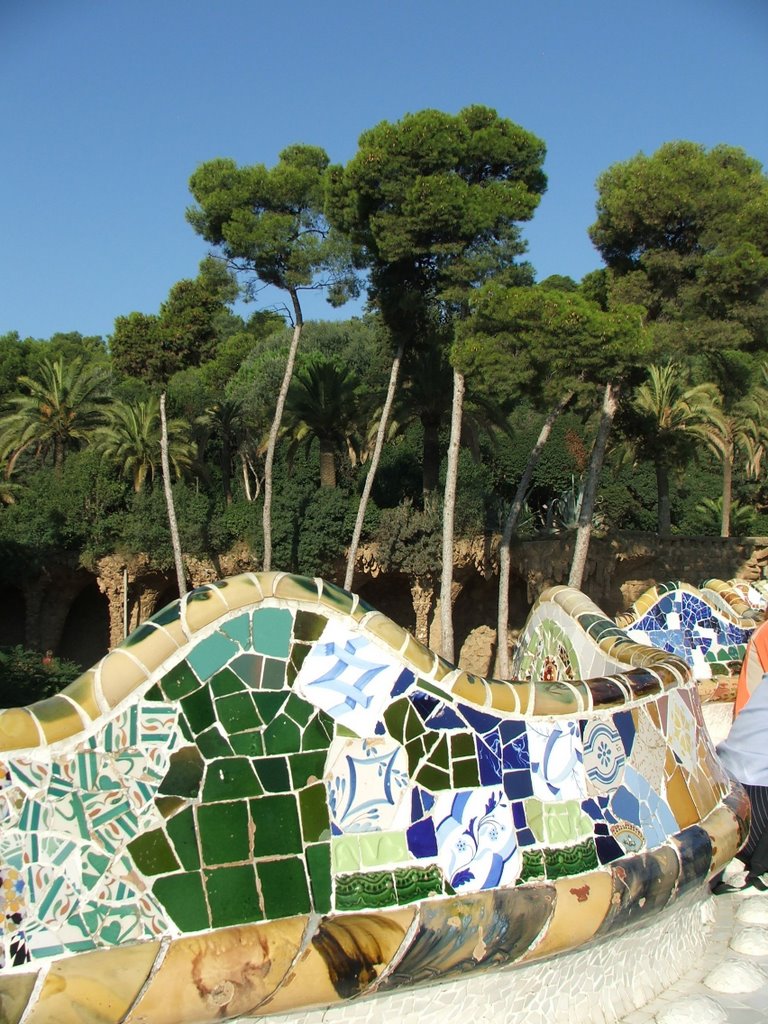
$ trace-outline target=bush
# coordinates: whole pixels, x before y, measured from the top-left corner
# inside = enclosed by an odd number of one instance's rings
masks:
[[[3,707],[20,707],[51,696],[59,692],[82,673],[80,667],[72,662],[41,654],[18,645],[11,648],[0,649],[0,675],[2,694],[0,701]]]

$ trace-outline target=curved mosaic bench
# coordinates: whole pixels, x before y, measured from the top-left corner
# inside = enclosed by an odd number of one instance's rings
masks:
[[[749,638],[757,623],[756,615],[729,585],[717,580],[708,580],[699,588],[684,582],[674,581],[650,587],[633,605],[630,610],[616,617],[615,622],[636,642],[651,645],[674,654],[688,662],[698,680],[720,675],[738,675]]]
[[[740,578],[734,578],[727,582],[739,595],[749,608],[758,613],[765,613],[768,608],[768,580],[761,580],[751,581]]]
[[[636,644],[578,591],[555,587],[534,608],[518,658],[518,681],[480,679],[451,666],[359,599],[322,581],[277,574],[249,574],[202,587],[157,614],[60,695],[29,707],[0,711],[0,896],[4,925],[0,957],[0,1019],[11,1024],[196,1024],[240,1017],[295,1014],[305,1006],[353,1006],[354,1020],[366,1019],[364,1007],[458,977],[469,991],[476,975],[497,982],[506,966],[545,972],[550,956],[579,947],[611,952],[635,929],[704,898],[706,880],[734,855],[746,834],[748,811],[744,791],[726,777],[708,739],[690,669],[674,655]]]

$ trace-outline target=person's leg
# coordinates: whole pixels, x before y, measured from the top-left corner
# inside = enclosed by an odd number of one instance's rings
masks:
[[[747,791],[750,798],[752,818],[748,842],[745,850],[748,854],[746,862],[748,870],[747,880],[757,888],[768,889],[768,884],[759,878],[768,872],[768,787],[756,786],[747,786]]]

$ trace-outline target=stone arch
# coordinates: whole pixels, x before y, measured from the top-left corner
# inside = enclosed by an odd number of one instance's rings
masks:
[[[414,634],[416,626],[416,614],[413,603],[410,581],[405,574],[392,573],[368,579],[356,589],[359,596],[378,610]]]
[[[172,602],[179,598],[179,591],[177,583],[168,583],[164,588],[156,593],[151,611],[147,614],[150,616],[153,615]]]
[[[109,601],[99,588],[96,580],[92,579],[80,591],[70,606],[63,624],[59,641],[54,650],[56,655],[76,663],[85,669],[99,661],[110,649],[110,626]]]
[[[20,588],[13,586],[4,586],[0,591],[0,647],[12,647],[18,645],[25,645],[26,638],[27,605],[24,593]]]

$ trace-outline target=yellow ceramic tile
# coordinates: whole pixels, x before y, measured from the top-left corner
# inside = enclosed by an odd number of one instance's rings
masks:
[[[543,716],[567,714],[581,710],[580,703],[575,692],[567,683],[558,681],[552,682],[536,681],[534,688],[534,703],[532,713],[537,716]]]
[[[323,920],[284,984],[264,1005],[259,1007],[259,1012],[272,1014],[291,1011],[301,1007],[336,1003],[340,1000],[339,989],[349,996],[370,990],[397,953],[417,912],[415,908],[403,908],[388,913],[344,915]]]
[[[174,942],[139,1000],[125,1019],[125,1024],[176,1024],[190,1022],[205,1024],[249,1014],[272,994],[289,970],[302,943],[308,918],[297,917],[271,923],[228,928],[180,939]]]
[[[699,822],[700,818],[699,814],[687,786],[681,770],[677,768],[674,773],[666,782],[666,797],[673,814],[681,829]]]
[[[436,658],[435,654],[416,640],[413,636],[408,635],[406,645],[402,653],[409,665],[416,674],[429,678],[434,670]]]
[[[0,751],[6,751],[39,746],[43,741],[42,732],[34,716],[26,708],[13,708],[0,711]]]
[[[117,648],[105,657],[96,669],[97,679],[97,686],[100,687],[101,695],[109,708],[113,708],[134,691],[149,676],[147,670],[137,663],[121,648]]]
[[[49,698],[35,703],[32,708],[42,729],[47,743],[52,743],[81,732],[84,727],[84,722],[75,704],[68,700],[65,696],[59,694]]]
[[[90,669],[67,686],[62,692],[77,703],[88,718],[94,720],[101,714],[96,695],[96,674],[94,669]]]
[[[710,838],[712,845],[712,860],[711,869],[713,873],[719,871],[736,856],[742,844],[740,837],[738,823],[732,811],[727,806],[720,804],[701,823]]]
[[[148,626],[144,629],[136,632],[119,646],[127,651],[151,672],[178,650],[179,644],[170,632],[160,627]],[[138,636],[138,640],[133,638]]]
[[[214,587],[206,587],[195,593],[190,593],[183,602],[181,618],[190,634],[193,634],[216,620],[229,610],[227,605],[219,590]]]
[[[573,878],[562,878],[554,882],[556,897],[554,913],[542,939],[522,960],[537,959],[579,946],[593,937],[604,920],[611,902],[612,884],[610,871],[597,871]]]
[[[56,961],[52,964],[34,1008],[25,1018],[25,1024],[119,1024],[136,999],[150,972],[160,949],[160,943],[148,942],[74,956]]]
[[[386,616],[379,612],[372,612],[362,621],[363,629],[380,640],[394,651],[398,653],[406,640],[406,631],[400,626]]]
[[[274,584],[274,597],[283,600],[294,600],[315,605],[319,603],[318,582],[313,579],[285,573],[277,577]],[[351,597],[345,591],[337,590],[329,599],[333,606],[340,610],[347,612],[351,609]]]
[[[256,576],[248,573],[243,573],[215,583],[214,586],[230,610],[236,610],[248,605],[258,603],[262,600],[262,591]]]
[[[523,688],[526,701],[528,697],[528,687],[524,684],[516,684],[495,680],[489,680],[488,685],[491,696],[491,706],[495,711],[517,714],[521,714],[521,705],[519,688]]]
[[[489,695],[481,678],[463,671],[457,671],[453,680],[449,683],[452,694],[461,699],[466,700],[483,708]]]
[[[0,976],[0,1020],[6,1024],[18,1024],[25,1009],[38,975],[37,971],[23,974],[16,973],[12,975]]]

